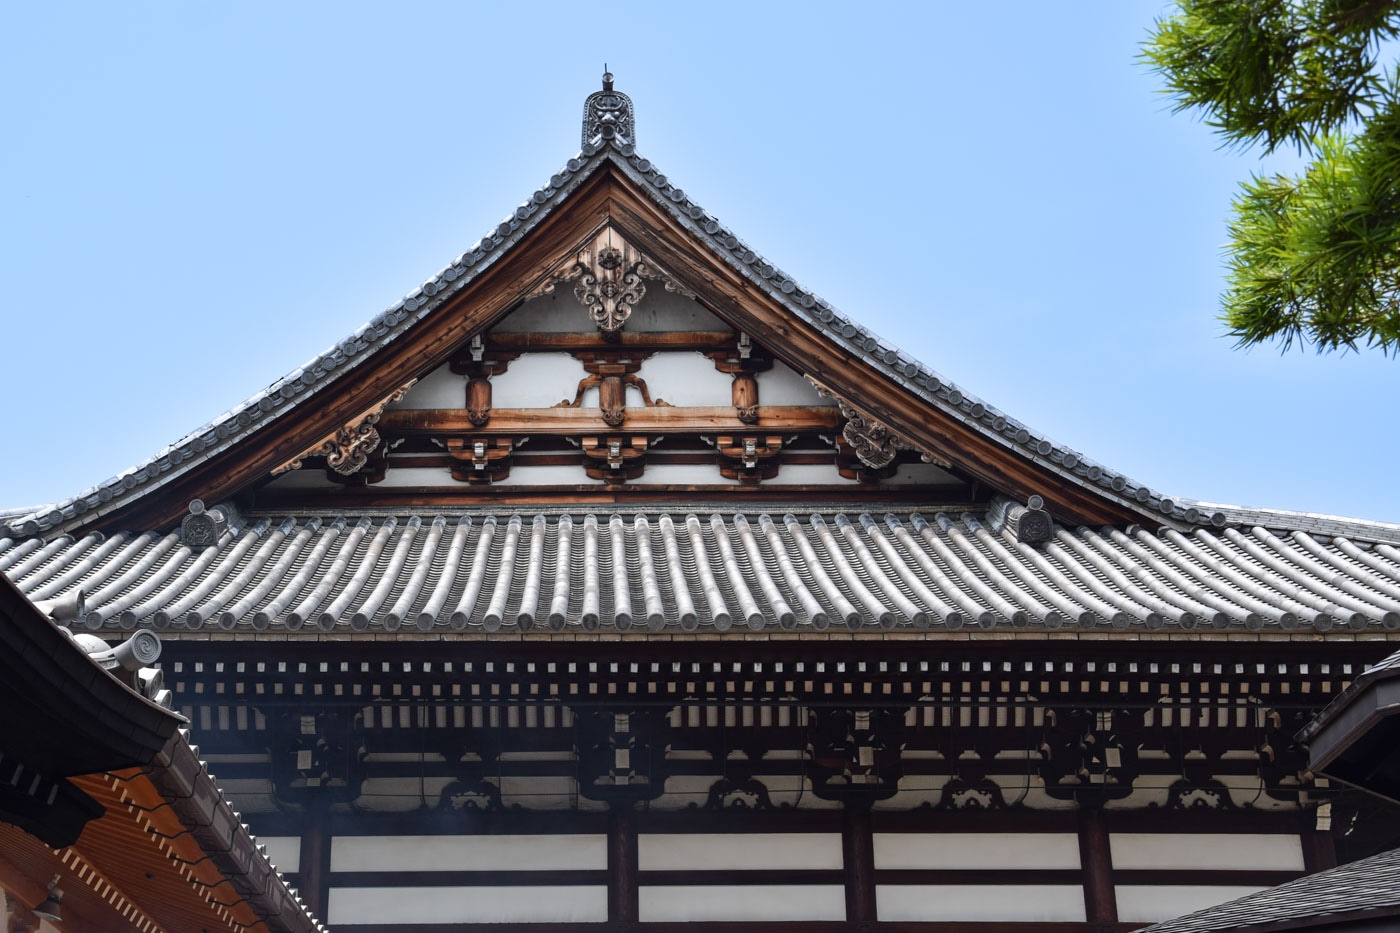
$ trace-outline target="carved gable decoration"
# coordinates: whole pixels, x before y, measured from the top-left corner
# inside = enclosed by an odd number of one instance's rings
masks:
[[[381,437],[376,427],[386,406],[404,398],[405,393],[417,382],[415,378],[356,418],[346,422],[333,433],[309,447],[300,454],[272,470],[272,475],[299,469],[306,458],[316,456],[325,457],[328,468],[338,474],[348,476],[357,473],[367,465],[369,457],[381,443]]]
[[[660,282],[666,290],[691,298],[696,297],[656,263],[643,255],[610,226],[605,226],[593,238],[534,294],[552,294],[560,283],[574,283],[573,294],[588,312],[594,324],[605,336],[618,334],[647,291],[646,281]]]

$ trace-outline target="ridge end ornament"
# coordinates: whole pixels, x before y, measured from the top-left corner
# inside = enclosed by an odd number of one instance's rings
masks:
[[[270,473],[274,476],[300,468],[307,457],[324,456],[328,468],[338,474],[348,476],[357,473],[367,465],[369,456],[383,442],[376,426],[387,406],[402,399],[407,392],[418,381],[414,379],[406,383],[356,418],[349,420],[332,433],[289,460],[274,468]]]
[[[937,462],[931,455],[921,450],[881,421],[856,407],[810,375],[804,374],[804,378],[817,390],[819,396],[835,401],[846,421],[842,431],[842,438],[850,445],[859,461],[871,469],[879,470],[889,466],[901,450],[910,450],[918,452],[928,461]]]
[[[606,144],[636,146],[634,110],[631,99],[628,95],[614,90],[612,73],[605,70],[602,79],[602,90],[594,92],[587,97],[584,105],[581,146],[586,150],[590,145],[599,146]]]

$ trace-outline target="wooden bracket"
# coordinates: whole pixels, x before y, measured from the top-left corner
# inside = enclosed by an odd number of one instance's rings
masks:
[[[473,484],[488,484],[503,480],[509,475],[514,442],[508,438],[470,438],[454,437],[445,439],[444,445],[454,461],[451,467],[451,473],[454,479]]]
[[[762,480],[772,478],[777,475],[779,468],[779,458],[783,445],[782,436],[770,435],[766,436],[716,436],[715,441],[720,460],[721,475],[744,484],[757,484]]]
[[[584,464],[587,475],[611,485],[623,483],[641,476],[645,467],[645,455],[649,440],[643,436],[613,436],[585,437],[581,439],[581,447],[585,456]]]
[[[417,382],[414,378],[356,418],[350,420],[296,456],[274,468],[271,472],[274,476],[301,467],[304,460],[310,457],[325,457],[327,469],[343,476],[357,473],[366,467],[370,456],[380,445],[382,439],[376,427],[385,408],[389,405],[402,399],[408,390]]]

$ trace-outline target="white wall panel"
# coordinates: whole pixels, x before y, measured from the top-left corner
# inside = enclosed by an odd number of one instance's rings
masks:
[[[1080,863],[1077,835],[1065,833],[874,833],[874,860],[876,869],[945,869],[968,868],[1006,869],[1079,869]]]
[[[1115,890],[1120,922],[1159,922],[1255,893],[1265,888],[1241,886],[1141,885],[1118,885]]]
[[[732,376],[717,370],[713,361],[699,352],[671,352],[658,354],[649,359],[642,365],[639,375],[646,382],[652,400],[661,399],[675,406],[726,406],[732,404]],[[628,404],[640,404],[640,400],[634,403],[629,396]]]
[[[763,833],[759,834],[640,834],[638,838],[640,870],[791,869],[842,869],[841,838],[839,834],[789,833]]]
[[[588,375],[579,361],[566,353],[543,352],[525,354],[508,364],[507,371],[491,378],[493,409],[551,407],[565,399],[572,401],[576,393],[578,383]],[[463,387],[463,399],[458,405],[465,405],[465,391]],[[593,405],[597,405],[595,393]]]
[[[843,886],[829,885],[643,886],[639,889],[640,921],[645,922],[688,921],[840,921],[845,919],[845,894]]]
[[[268,857],[277,870],[285,873],[300,872],[300,837],[294,836],[258,836],[256,840],[258,844],[265,846]]]
[[[607,890],[605,886],[506,886],[450,887],[423,886],[383,888],[332,888],[329,893],[328,925],[387,924],[397,926],[416,924],[540,922],[602,922],[607,920]]]
[[[1111,837],[1112,864],[1115,869],[1219,869],[1304,871],[1304,864],[1300,837],[1295,835],[1279,834],[1181,834],[1113,833]]]
[[[1083,889],[1076,885],[877,885],[877,910],[880,921],[957,921],[1082,922],[1086,920]]]
[[[604,835],[455,835],[433,836],[342,836],[333,837],[331,848],[331,871],[464,871],[497,870],[533,871],[607,869],[606,840]]]

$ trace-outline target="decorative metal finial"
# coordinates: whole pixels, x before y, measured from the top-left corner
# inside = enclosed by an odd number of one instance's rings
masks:
[[[585,103],[583,120],[582,143],[583,147],[608,145],[636,145],[633,105],[629,96],[614,90],[612,73],[606,70],[602,79],[603,89],[590,94]]]

